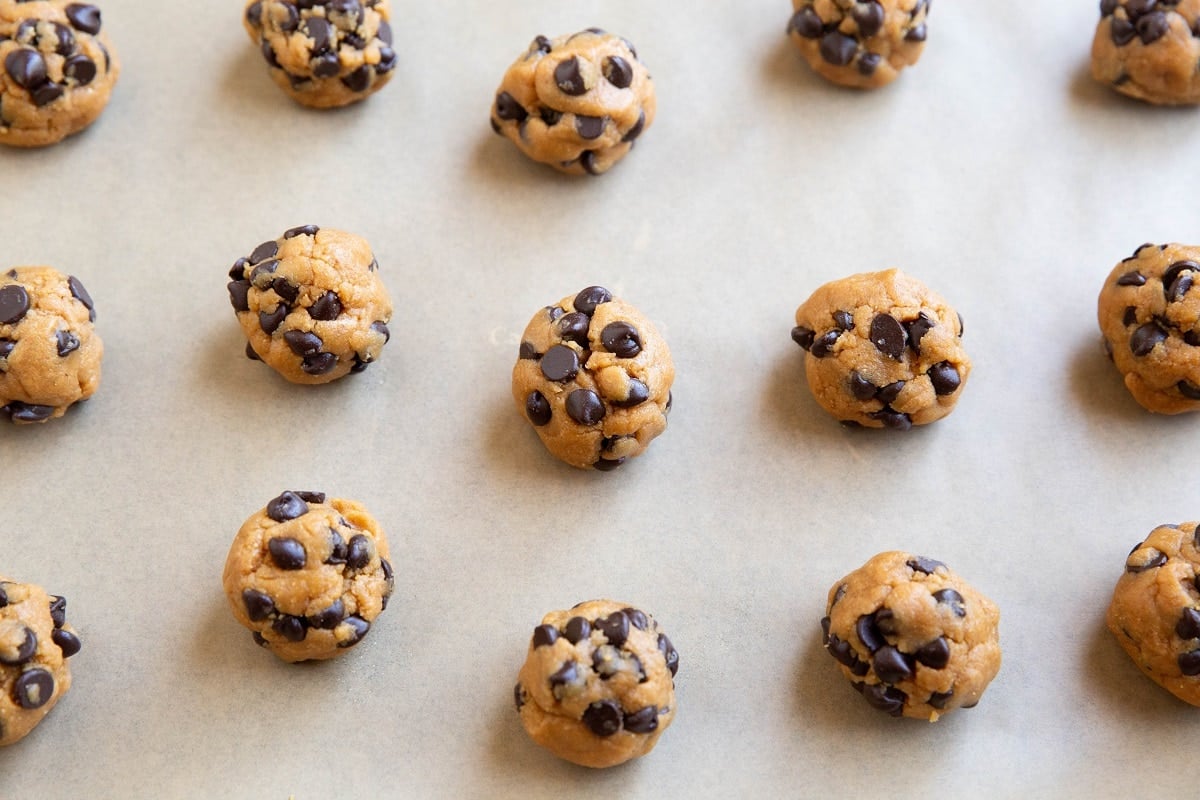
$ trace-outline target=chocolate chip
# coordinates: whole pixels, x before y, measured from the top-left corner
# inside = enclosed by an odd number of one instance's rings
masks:
[[[924,42],[927,37],[926,23],[922,23],[908,30],[905,36],[905,40],[912,42]]]
[[[1168,556],[1155,548],[1146,548],[1143,552],[1144,542],[1135,547],[1126,560],[1126,573],[1135,574],[1158,568],[1167,563]]]
[[[595,392],[585,389],[576,389],[567,396],[566,403],[566,410],[571,419],[582,425],[593,425],[599,423],[606,415],[605,405],[601,399]],[[545,356],[542,363],[545,364]]]
[[[859,33],[864,37],[871,37],[878,33],[884,24],[885,14],[883,7],[877,2],[858,2],[854,7],[851,14],[858,27]]]
[[[285,522],[302,516],[308,512],[309,508],[306,502],[293,491],[285,491],[279,496],[270,501],[266,508],[267,517],[277,522]]]
[[[315,376],[325,375],[334,370],[337,366],[339,360],[336,354],[325,352],[320,352],[304,356],[301,363],[301,368],[304,373]]]
[[[576,115],[575,120],[575,128],[580,137],[585,140],[592,140],[597,138],[603,134],[605,125],[605,119],[598,117]]]
[[[275,605],[273,599],[265,593],[257,590],[248,588],[242,591],[242,599],[249,619],[253,622],[258,622],[265,619],[275,612]]]
[[[356,534],[350,538],[347,547],[346,567],[350,570],[361,570],[369,565],[372,553],[371,541],[363,534]]]
[[[881,681],[888,684],[894,684],[912,677],[913,670],[908,657],[892,645],[884,645],[874,655],[873,663],[874,671]]]
[[[620,56],[608,56],[602,64],[602,73],[605,79],[618,89],[625,89],[631,85],[633,77],[633,70],[630,64]]]
[[[1136,26],[1127,19],[1114,16],[1111,21],[1111,38],[1114,44],[1118,46],[1124,46],[1133,40],[1137,34]]]
[[[947,568],[943,562],[921,556],[917,556],[905,562],[907,566],[917,572],[928,574],[934,574],[937,568]]]
[[[305,356],[319,352],[324,344],[321,338],[312,333],[298,330],[290,330],[283,333],[283,339],[296,356]]]
[[[1189,677],[1200,675],[1200,648],[1187,653],[1184,653],[1178,656],[1177,662],[1182,674]]]
[[[67,602],[65,598],[61,596],[52,596],[49,608],[51,617],[55,628],[60,628],[66,623],[66,612]]]
[[[1179,392],[1185,397],[1192,400],[1200,400],[1200,387],[1194,385],[1185,380],[1181,380],[1175,385]]]
[[[273,537],[268,540],[268,549],[273,560],[278,567],[283,570],[300,570],[306,565],[306,553],[302,543],[291,537]]]
[[[928,703],[931,707],[939,710],[943,710],[954,695],[953,689],[945,693],[935,692],[931,693]]]
[[[362,641],[366,636],[370,629],[370,623],[356,615],[346,617],[342,622],[341,625],[348,627],[351,635],[345,639],[339,640],[337,646],[342,649],[351,647]]]
[[[638,120],[635,124],[622,138],[622,142],[626,143],[630,143],[634,141],[640,136],[644,129],[645,123],[645,115],[644,111],[639,111],[639,116]]]
[[[576,662],[572,660],[566,662],[555,672],[549,676],[548,681],[552,690],[575,683],[578,679],[578,672]],[[559,698],[559,692],[555,690],[555,696]]]
[[[389,46],[394,44],[394,39],[392,27],[387,20],[381,20],[378,27],[376,35],[379,39]]]
[[[279,635],[290,642],[300,642],[306,638],[308,627],[308,621],[303,617],[283,614],[278,616],[272,624],[272,629]]]
[[[47,83],[46,63],[42,55],[35,50],[22,48],[10,52],[5,61],[5,70],[16,84],[31,91]]]
[[[27,627],[23,628],[24,637],[21,643],[11,652],[6,652],[5,648],[0,648],[0,664],[16,666],[26,663],[33,657],[37,649],[38,640],[34,631]]]
[[[950,649],[948,640],[943,636],[929,642],[918,649],[914,655],[917,662],[932,669],[939,670],[945,668],[950,659]]]
[[[639,630],[646,631],[649,625],[649,620],[646,614],[640,610],[628,607],[622,610],[632,625]]]
[[[562,120],[563,113],[547,107],[544,107],[539,110],[539,116],[543,123],[548,127],[552,127]]]
[[[335,291],[329,291],[320,296],[308,309],[311,318],[320,321],[331,321],[336,319],[342,314],[343,306],[338,295]]]
[[[574,56],[559,63],[556,67],[554,73],[556,85],[564,93],[571,96],[578,96],[584,94],[587,90],[584,78],[580,70],[578,59]]]
[[[590,316],[594,313],[596,306],[612,301],[612,295],[607,289],[597,286],[592,286],[583,290],[575,297],[573,304],[576,310]]]
[[[559,637],[559,632],[555,627],[547,624],[536,626],[533,633],[531,643],[534,648],[552,645]]]
[[[0,584],[0,609],[7,607],[9,601],[7,592],[5,588],[4,588],[6,584]]]
[[[385,322],[381,321],[375,321],[369,326],[371,330],[376,332],[384,337],[384,344],[390,341],[390,330]]]
[[[965,617],[966,613],[964,605],[965,601],[962,595],[955,590],[947,588],[938,591],[933,594],[934,599],[940,604],[945,604],[950,605],[954,614],[959,617]]]
[[[809,328],[802,326],[795,326],[791,332],[791,336],[794,342],[806,350],[810,349],[815,339],[815,331]]]
[[[249,279],[254,287],[265,291],[273,285],[274,279],[274,274],[279,265],[279,261],[273,259],[258,264],[251,270]]]
[[[247,342],[244,352],[247,358],[254,361],[261,361],[260,357],[254,349],[251,343]]]
[[[1122,322],[1127,327],[1136,323],[1137,321],[1137,308],[1133,306],[1130,306],[1125,309]]]
[[[609,472],[616,469],[625,463],[626,459],[625,456],[617,459],[613,459],[599,458],[592,466],[597,470],[603,472]]]
[[[537,360],[541,358],[541,354],[537,350],[535,346],[531,342],[523,341],[519,348],[519,360]]]
[[[97,74],[96,64],[89,58],[81,54],[77,54],[66,59],[63,68],[64,75],[74,81],[77,85],[84,86],[90,84]]]
[[[896,381],[885,386],[881,387],[876,395],[876,399],[885,404],[890,404],[898,398],[905,385],[905,381]]]
[[[576,644],[590,636],[591,631],[591,627],[589,623],[585,618],[578,616],[574,616],[569,619],[565,625],[563,631],[564,638],[572,644]]]
[[[637,734],[646,734],[655,731],[658,726],[658,710],[656,706],[647,706],[632,714],[625,714],[623,723],[626,731]]]
[[[872,321],[870,329],[870,338],[872,342],[880,352],[894,359],[899,360],[903,357],[906,344],[907,335],[901,324],[893,317],[888,314],[877,314]]]
[[[1155,11],[1139,18],[1136,24],[1137,33],[1144,45],[1152,44],[1166,34],[1169,30],[1169,25],[1166,13],[1159,11]]]
[[[595,627],[603,634],[610,644],[618,648],[624,645],[628,638],[629,630],[629,620],[623,612],[617,611],[604,618],[596,620]]]
[[[264,59],[271,68],[280,68],[280,65],[269,40],[263,40],[260,46],[260,51]]]
[[[548,381],[570,381],[577,375],[580,365],[578,354],[570,347],[559,344],[551,347],[543,356],[540,362],[540,369]]]
[[[271,287],[282,300],[290,306],[294,304],[299,295],[299,287],[291,283],[287,278],[281,276],[276,278],[272,282]]]
[[[36,106],[41,107],[47,105],[56,100],[64,94],[64,90],[62,86],[53,82],[48,82],[36,88],[31,91],[32,98]]]
[[[1200,610],[1189,608],[1184,609],[1180,619],[1175,629],[1176,635],[1183,640],[1188,640],[1200,638]]]
[[[246,21],[252,26],[257,28],[261,27],[262,15],[262,4],[261,0],[257,0],[246,8],[245,17]]]
[[[34,668],[22,672],[14,683],[12,693],[15,700],[23,709],[32,710],[39,708],[47,703],[53,697],[55,689],[55,682],[50,672],[41,668]]]
[[[57,354],[60,357],[65,357],[79,348],[81,345],[79,338],[72,332],[65,330],[59,330],[55,333]]]
[[[249,312],[248,293],[251,286],[250,282],[246,280],[236,280],[228,283],[227,288],[229,295],[231,304],[236,312]]]
[[[590,328],[591,318],[586,314],[577,311],[566,314],[556,321],[556,328],[560,337],[565,341],[574,342],[584,349],[588,349],[590,345],[588,334]]]
[[[323,630],[334,630],[345,618],[345,607],[343,602],[339,597],[329,606],[309,618],[309,623],[312,628]]]
[[[868,77],[874,74],[883,58],[879,54],[867,52],[861,55],[858,61],[858,70],[860,74]]]
[[[258,317],[260,326],[264,333],[270,335],[274,333],[287,317],[289,311],[286,305],[280,303],[271,312],[260,311]]]
[[[1135,287],[1144,285],[1146,281],[1146,277],[1138,271],[1133,271],[1122,274],[1115,283],[1119,286],[1133,286]]]
[[[679,655],[667,636],[664,634],[659,634],[657,641],[657,647],[663,653],[666,665],[672,676],[676,676],[679,665]]]
[[[65,13],[71,25],[76,29],[93,35],[98,33],[101,29],[101,11],[96,5],[72,3],[66,6]]]
[[[26,314],[31,306],[28,294],[22,286],[15,284],[8,284],[0,288],[0,324],[12,324],[21,320]]]
[[[610,700],[603,700],[592,703],[584,712],[582,719],[584,723],[593,734],[600,737],[607,737],[615,734],[621,729],[622,721],[622,714],[618,705]]]
[[[1160,343],[1167,339],[1168,333],[1156,322],[1152,321],[1143,325],[1134,331],[1130,338],[1129,345],[1134,356],[1142,357],[1148,355]]]
[[[94,303],[89,293],[80,281],[73,276],[68,276],[68,283],[72,296],[84,305],[89,311],[89,321],[95,321],[96,316],[94,308]]]
[[[869,652],[874,653],[887,643],[877,626],[874,614],[861,615],[856,622],[855,631],[859,639]]]
[[[619,321],[607,324],[601,333],[601,342],[606,349],[620,358],[634,358],[641,352],[642,346],[640,335],[636,328],[627,322]]]
[[[863,685],[862,692],[864,697],[871,706],[896,717],[901,716],[904,704],[907,699],[907,695],[899,689],[876,684]]]
[[[55,410],[54,406],[46,405],[30,404],[18,401],[13,401],[0,408],[0,412],[8,415],[11,421],[26,423],[40,422],[50,418]]]
[[[795,13],[791,18],[788,25],[788,29],[806,39],[817,39],[824,31],[824,24],[820,17],[812,6],[805,6]]]
[[[543,394],[536,390],[527,395],[525,406],[526,414],[531,423],[539,427],[546,425],[551,421],[552,414],[552,410],[548,401]]]
[[[318,225],[307,225],[294,227],[284,232],[282,239],[288,240],[301,235],[315,236],[320,230]]]
[[[885,408],[868,414],[869,418],[881,422],[884,427],[895,430],[906,431],[911,429],[912,425],[911,419],[908,414],[900,412],[890,408]]]
[[[834,329],[826,332],[816,339],[809,349],[809,353],[816,358],[824,358],[831,354],[832,350],[843,331]]]
[[[584,169],[589,175],[596,176],[601,174],[596,165],[596,153],[592,150],[586,150],[579,156],[579,162]]]
[[[852,371],[849,377],[848,382],[849,389],[852,395],[858,400],[864,402],[874,399],[878,390],[873,383],[856,371]]]
[[[395,67],[398,59],[397,55],[393,49],[385,46],[380,48],[380,61],[375,67],[376,73],[381,75],[392,71]]]
[[[613,405],[619,408],[631,408],[641,404],[649,399],[649,389],[643,381],[634,378],[630,378],[628,386],[628,392],[626,397],[622,400],[613,400]]]
[[[519,712],[525,703],[525,694],[520,682],[514,685],[513,694],[515,707]]]
[[[82,646],[81,640],[75,634],[70,631],[62,629],[57,629],[52,632],[52,640],[60,649],[63,658],[69,658],[77,654],[80,650]]]
[[[927,373],[936,395],[943,396],[954,393],[960,387],[961,379],[956,368],[949,361],[942,361],[932,366]]]
[[[829,634],[826,647],[831,656],[837,661],[848,668],[854,668],[859,662],[857,655],[849,642],[842,640],[835,634]]]
[[[855,39],[834,30],[822,36],[819,47],[819,52],[825,61],[836,66],[844,66],[850,63],[856,54],[858,45]]]
[[[277,242],[273,240],[264,242],[257,246],[250,256],[248,261],[252,264],[259,264],[275,257],[278,253],[279,246]],[[270,271],[274,272],[274,266]]]
[[[315,57],[329,51],[331,43],[336,38],[336,34],[331,24],[322,17],[307,17],[302,22],[300,28],[301,33],[312,40],[310,51]]]
[[[521,106],[511,94],[503,91],[497,94],[495,102],[497,115],[501,120],[521,122],[528,117],[528,113],[523,106]]]
[[[1102,16],[1107,16],[1112,15],[1118,5],[1118,0],[1100,0],[1100,12]]]

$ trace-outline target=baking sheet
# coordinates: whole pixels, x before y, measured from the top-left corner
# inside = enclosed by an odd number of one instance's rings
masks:
[[[0,798],[82,797],[700,797],[857,796],[1120,797],[1195,793],[1194,749],[1200,715],[1142,677],[1101,625],[1127,551],[1158,523],[1196,519],[1194,418],[1152,418],[1130,400],[1099,348],[1093,305],[1104,275],[1141,241],[1196,241],[1197,111],[1143,107],[1091,83],[1085,67],[1097,13],[1094,1],[1041,3],[1034,15],[997,2],[938,3],[921,63],[873,95],[839,90],[816,79],[784,37],[788,2],[396,2],[398,76],[368,103],[334,113],[302,110],[276,89],[240,26],[240,3],[104,2],[104,20],[125,67],[111,105],[93,129],[47,151],[0,151],[4,220],[1,266],[48,263],[81,277],[96,300],[106,351],[102,389],[89,404],[46,426],[1,429],[0,571],[64,595],[85,647],[72,661],[75,687],[31,737],[0,752]],[[1001,606],[1004,667],[978,707],[930,724],[888,718],[865,706],[821,649],[818,622],[830,584],[884,549],[907,549],[942,559]],[[227,611],[219,582],[226,549],[243,519],[286,487],[360,499],[383,523],[392,541],[398,592],[368,640],[337,663],[289,666],[256,648]],[[678,371],[670,429],[644,456],[613,474],[579,473],[551,459],[511,404],[508,379],[523,327],[537,308],[596,282],[648,313],[670,342]],[[802,354],[788,338],[795,307],[825,280],[896,265],[921,278],[962,312],[974,373],[953,416],[909,435],[843,430],[815,406],[802,381]],[[599,773],[560,762],[528,742],[511,707],[511,689],[531,631],[544,612],[605,595],[653,612],[681,651],[677,719],[651,756]],[[228,265],[263,240],[305,222],[352,230],[371,241],[397,305],[383,359],[357,379],[322,388],[293,387],[248,359],[224,291]],[[657,82],[660,116],[628,159],[599,180],[568,179],[532,163],[488,130],[488,107],[504,69],[536,34],[558,35],[598,24],[632,39]]]

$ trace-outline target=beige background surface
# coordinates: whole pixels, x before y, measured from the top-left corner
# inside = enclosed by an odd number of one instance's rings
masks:
[[[1200,714],[1142,678],[1101,625],[1126,552],[1158,523],[1197,519],[1197,418],[1153,418],[1134,405],[1100,351],[1093,307],[1103,276],[1141,241],[1199,240],[1194,187],[1200,164],[1199,112],[1145,108],[1090,83],[1085,66],[1097,12],[1094,0],[1013,5],[992,0],[935,4],[925,57],[890,88],[871,95],[838,90],[815,79],[786,40],[787,0],[395,3],[399,74],[383,92],[361,106],[327,114],[300,109],[275,88],[241,28],[239,3],[106,1],[103,16],[125,66],[110,108],[90,132],[44,152],[0,151],[1,266],[48,263],[80,276],[95,298],[107,350],[103,387],[90,404],[45,427],[0,428],[0,571],[65,595],[85,649],[72,661],[76,686],[35,734],[0,753],[0,798],[249,797],[559,798],[564,797],[1110,797],[1194,795]],[[818,623],[828,586],[876,552],[896,547],[942,559],[1001,605],[1005,664],[980,706],[929,725],[874,713],[841,679],[821,647]],[[226,549],[242,520],[285,487],[359,498],[383,522],[393,542],[398,594],[365,643],[338,663],[289,667],[255,647],[226,610],[219,583]],[[510,403],[509,376],[522,328],[537,308],[592,283],[604,283],[653,317],[672,346],[678,370],[671,427],[642,459],[608,475],[577,472],[552,460]],[[954,415],[908,435],[845,431],[820,411],[802,383],[802,354],[788,338],[795,307],[825,280],[892,265],[940,290],[962,313],[975,370]],[[531,630],[545,611],[601,595],[636,604],[657,616],[681,652],[678,719],[649,758],[597,773],[556,761],[524,738],[510,696]],[[382,360],[357,379],[318,389],[291,386],[248,359],[224,289],[227,267],[261,241],[308,222],[359,232],[371,241],[398,306]],[[556,35],[598,24],[632,39],[657,81],[660,115],[630,158],[600,180],[570,180],[528,161],[488,130],[487,110],[504,69],[537,33]]]

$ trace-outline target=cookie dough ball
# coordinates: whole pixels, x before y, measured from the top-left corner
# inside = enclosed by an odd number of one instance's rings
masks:
[[[287,662],[333,658],[362,640],[385,608],[395,585],[386,536],[375,519],[357,501],[330,499],[320,492],[286,491],[244,522],[230,549],[223,575],[224,591],[236,621],[252,631],[255,642]]]
[[[915,64],[921,55],[926,37],[926,20],[931,0],[793,0],[794,13],[787,26],[787,32],[811,66],[820,75],[833,83],[856,88],[877,88],[892,82],[903,68]]]
[[[975,707],[1002,663],[998,632],[999,612],[995,605],[939,561],[902,552],[882,552],[835,584],[828,593],[827,615],[821,620],[826,650],[838,662],[840,670],[871,706],[891,715],[933,720],[953,709]]]
[[[379,267],[366,240],[346,232],[309,225],[288,230],[281,238],[261,243],[248,258],[239,258],[230,271],[229,297],[248,342],[247,357],[263,361],[293,383],[322,384],[365,369],[378,358],[390,335],[388,327],[392,311],[391,299],[378,274]]]
[[[508,69],[498,90],[490,113],[493,130],[514,142],[527,156],[569,174],[601,175],[630,152],[636,140],[654,121],[656,102],[653,82],[631,42],[595,28],[551,40],[539,35],[524,54]]]
[[[1149,103],[1171,105],[1200,103],[1200,74],[1196,71],[1200,57],[1200,0],[1100,0],[1101,19],[1094,35],[1091,56],[1091,72],[1096,80],[1110,85],[1120,93]]]
[[[1158,245],[1144,244],[1114,267],[1101,289],[1098,305],[1098,318],[1107,353],[1123,376],[1125,385],[1137,402],[1149,411],[1171,415],[1200,409],[1200,287],[1193,291],[1193,284],[1200,281],[1200,247],[1175,244]]]
[[[1178,525],[1163,525],[1152,531],[1148,538],[1136,546],[1126,559],[1125,572],[1118,581],[1107,614],[1107,626],[1127,654],[1148,677],[1180,699],[1194,706],[1200,706],[1200,534],[1197,521]]]
[[[33,730],[71,687],[71,675],[67,660],[80,650],[81,644],[72,627],[65,622],[66,602],[62,597],[48,595],[40,586],[19,583],[0,575],[0,746],[13,744]]]
[[[961,343],[962,319],[944,299],[917,280],[895,270],[855,275],[823,285],[797,310],[791,338],[807,351],[806,378],[817,401],[825,410],[845,424],[906,430],[938,420],[952,412],[972,367]]]
[[[667,345],[653,325],[637,309],[595,285],[537,312],[524,332],[513,374],[513,399],[551,453],[572,466],[608,471],[643,453],[653,439],[665,430],[672,400],[670,391],[675,371]]]
[[[90,397],[98,389],[104,345],[92,326],[95,316],[93,301],[81,282],[50,267],[17,267],[0,276],[0,412],[16,423],[42,422],[63,415],[72,404]]]
[[[89,126],[103,112],[118,77],[119,65],[107,36],[102,30],[100,10],[95,5],[54,0],[28,1],[0,0],[0,120],[0,143],[21,147],[39,147],[52,144]]]
[[[251,0],[244,11],[244,26],[269,66],[272,80],[301,105],[316,108],[340,107],[362,100],[383,87],[391,77],[397,61],[391,26],[389,0],[294,0]]]
[[[547,614],[535,629],[514,690],[515,703],[524,728],[535,742],[561,758],[583,766],[600,768],[613,766],[649,753],[675,717],[674,677],[678,669],[679,654],[651,616],[627,605],[607,600],[595,600]]]

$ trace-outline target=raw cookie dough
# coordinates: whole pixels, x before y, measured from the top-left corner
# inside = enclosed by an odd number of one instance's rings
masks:
[[[1091,71],[1095,80],[1108,84],[1122,94],[1154,104],[1192,104],[1200,102],[1200,74],[1197,69],[1200,54],[1200,0],[1100,0],[1101,19],[1094,35],[1091,54]]]
[[[654,85],[631,42],[593,27],[580,33],[551,40],[538,35],[528,49],[506,72],[490,112],[493,130],[513,141],[527,156],[569,174],[602,175],[631,150],[637,138],[653,123],[656,107]]]
[[[926,37],[926,19],[932,0],[791,0],[795,11],[787,26],[787,32],[814,70],[824,78],[840,85],[858,88],[877,88],[892,82],[904,67],[915,64],[921,55]]]
[[[387,540],[377,521],[356,501],[326,498],[322,492],[285,491],[244,523],[231,545],[223,575],[224,591],[236,621],[252,631],[255,642],[287,662],[334,658],[363,639],[384,609],[395,586]]]
[[[40,586],[18,583],[0,575],[0,746],[13,744],[32,731],[71,687],[71,677],[67,659],[79,652],[81,644],[72,627],[65,623],[66,601],[61,597],[48,595]]]
[[[105,109],[119,73],[119,65],[106,33],[102,31],[100,11],[95,5],[54,0],[0,0],[0,108],[0,143],[20,147],[39,147],[52,144],[89,126]]]
[[[808,352],[805,365],[808,383],[819,405],[845,424],[903,429],[936,421],[952,412],[969,375],[971,364],[961,345],[962,319],[944,299],[917,280],[895,269],[882,272],[858,274],[822,286],[796,311],[796,324],[791,338]]]
[[[598,768],[613,766],[649,753],[675,717],[674,678],[678,668],[679,654],[651,616],[619,602],[596,600],[578,604],[569,610],[550,612],[535,629],[514,690],[514,700],[523,726],[532,739],[556,755],[579,765]]]
[[[303,105],[315,108],[339,107],[362,100],[383,87],[391,77],[397,61],[390,23],[389,0],[295,0],[252,0],[247,5],[243,17],[244,26],[269,66],[272,79],[292,98]]]
[[[1200,706],[1200,534],[1197,521],[1159,526],[1128,555],[1124,573],[1118,581],[1107,614],[1107,626],[1128,655],[1149,678],[1182,700],[1194,706]]]
[[[998,631],[999,609],[939,561],[896,551],[880,553],[838,582],[829,591],[826,617],[821,620],[825,647],[838,663],[842,673],[872,706],[891,715],[933,720],[953,709],[974,707],[1001,666]]]
[[[572,466],[607,471],[619,467],[625,460],[642,454],[653,439],[665,430],[672,400],[670,390],[675,372],[668,347],[653,325],[634,307],[615,297],[604,287],[593,286],[537,312],[525,330],[513,374],[512,391],[515,402],[551,453]]]
[[[1156,245],[1144,244],[1114,267],[1101,289],[1098,305],[1098,318],[1107,353],[1123,376],[1125,385],[1137,402],[1149,411],[1171,415],[1200,409],[1200,287],[1193,291],[1193,283],[1200,281],[1200,247],[1175,244]]]
[[[89,398],[96,390],[100,381],[103,345],[93,326],[95,315],[93,301],[81,282],[50,267],[16,267],[0,275],[0,413],[16,423],[42,422],[63,415],[73,403]]]
[[[248,341],[246,356],[263,361],[292,382],[306,384],[328,383],[352,372],[360,372],[377,359],[391,335],[387,325],[393,312],[390,297],[378,275],[378,265],[366,240],[346,232],[309,225],[287,230],[280,239],[261,243],[248,258],[239,258],[230,271],[229,297]]]

